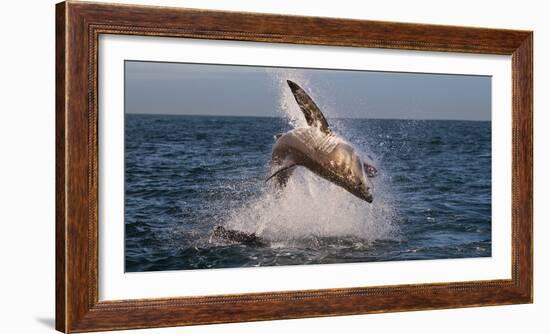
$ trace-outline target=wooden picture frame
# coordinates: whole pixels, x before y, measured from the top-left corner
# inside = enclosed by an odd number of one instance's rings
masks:
[[[274,15],[65,1],[56,6],[56,329],[65,332],[77,332],[265,320],[496,305],[529,303],[533,301],[532,199],[533,177],[533,32],[522,31],[324,18]],[[512,279],[349,288],[194,297],[113,301],[98,301],[98,99],[98,37],[102,34],[182,37],[204,39],[253,41],[338,46],[507,55],[512,55],[512,222]]]

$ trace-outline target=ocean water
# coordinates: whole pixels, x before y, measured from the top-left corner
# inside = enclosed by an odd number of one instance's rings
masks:
[[[283,192],[277,192],[272,183],[264,181],[270,174],[270,160],[274,134],[292,129],[285,118],[226,117],[218,116],[176,116],[127,114],[125,128],[125,267],[128,272],[240,267],[460,258],[491,256],[491,122],[351,119],[328,119],[333,129],[375,162],[379,175],[372,180],[374,199],[372,205],[364,202],[299,166]],[[213,228],[219,226],[254,234],[266,242],[261,246],[248,246],[213,237]]]

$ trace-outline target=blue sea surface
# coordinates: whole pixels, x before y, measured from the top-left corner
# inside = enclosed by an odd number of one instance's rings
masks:
[[[343,119],[328,120],[335,130],[373,160],[380,174],[373,179],[374,201],[368,204],[302,168],[293,177],[297,180],[289,187],[287,195],[274,195],[272,185],[264,181],[270,174],[270,161],[274,135],[292,129],[284,118],[250,117],[142,115],[126,113],[125,130],[125,268],[126,272],[241,267],[483,257],[491,257],[491,122],[468,121]],[[249,246],[214,238],[212,231],[219,225],[257,235],[265,241],[264,245]]]

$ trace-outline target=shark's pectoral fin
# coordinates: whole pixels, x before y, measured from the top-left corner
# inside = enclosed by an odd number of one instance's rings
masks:
[[[323,133],[329,134],[331,131],[329,127],[328,123],[325,118],[321,111],[310,96],[299,86],[291,80],[287,80],[287,84],[288,84],[295,98],[295,99],[303,113],[309,126],[316,127],[320,129]]]
[[[266,183],[270,180],[275,177],[279,186],[284,187],[288,181],[289,178],[297,164],[293,162],[289,162],[289,163],[283,165],[278,169],[270,176],[266,179]]]

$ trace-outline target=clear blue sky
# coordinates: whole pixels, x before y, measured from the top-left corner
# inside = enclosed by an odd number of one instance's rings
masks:
[[[255,116],[276,117],[282,115],[278,112],[282,89],[288,89],[282,83],[288,78],[295,81],[309,92],[327,117],[352,118],[432,119],[469,120],[491,120],[491,77],[483,76],[406,73],[312,69],[279,68],[221,65],[126,61],[125,70],[126,113]]]

